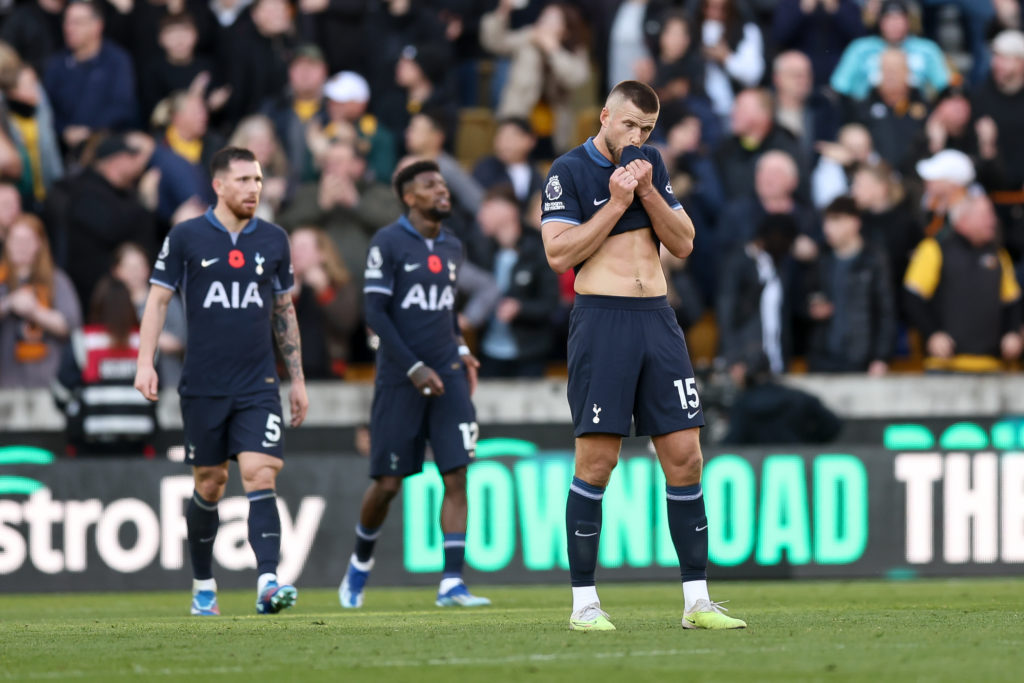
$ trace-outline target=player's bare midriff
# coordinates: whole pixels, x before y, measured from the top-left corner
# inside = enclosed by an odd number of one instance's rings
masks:
[[[649,229],[641,229],[610,236],[586,262],[577,274],[575,281],[575,291],[580,294],[638,297],[664,296],[667,292],[667,286],[658,251]]]

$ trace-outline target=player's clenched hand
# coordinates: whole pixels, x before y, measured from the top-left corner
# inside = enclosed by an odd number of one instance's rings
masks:
[[[426,396],[438,396],[444,394],[444,385],[439,375],[432,369],[424,365],[415,370],[410,376],[410,379],[419,392]]]
[[[637,183],[635,190],[637,196],[642,197],[653,190],[653,166],[649,161],[640,159],[635,159],[628,163],[624,168],[632,174]]]
[[[615,168],[609,180],[609,189],[612,201],[621,204],[630,205],[633,200],[633,193],[637,186],[637,181],[627,168],[623,167]]]
[[[154,402],[158,400],[158,377],[155,368],[152,366],[144,367],[140,365],[137,370],[134,383],[134,387],[147,399]]]
[[[304,381],[292,381],[289,394],[290,404],[290,426],[295,427],[300,426],[304,420],[307,413],[309,403]]]
[[[461,355],[461,359],[465,365],[470,395],[472,396],[478,384],[478,370],[480,366],[480,362],[470,352],[469,354]]]

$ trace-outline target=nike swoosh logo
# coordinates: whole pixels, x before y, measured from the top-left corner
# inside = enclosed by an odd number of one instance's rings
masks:
[[[580,531],[576,529],[575,534],[575,535],[579,537],[592,537],[597,535],[597,532],[588,533],[586,534],[580,533]]]
[[[217,258],[209,259],[205,259],[201,260],[201,267],[205,268],[210,266],[219,261],[220,259],[219,257]]]
[[[421,264],[417,263],[413,264],[404,264],[404,268],[405,272],[410,272],[415,270],[419,268]]]
[[[691,413],[689,411],[687,414],[688,419],[691,419],[695,417],[700,411],[698,410]]]
[[[705,530],[708,528],[708,525],[703,525],[705,526],[697,527],[696,526],[695,531],[698,532]]]
[[[279,444],[271,442],[264,441],[260,444],[265,448],[273,448],[277,446]]]
[[[593,202],[594,206],[599,206],[608,201],[611,198],[607,198],[600,200],[594,199]]]

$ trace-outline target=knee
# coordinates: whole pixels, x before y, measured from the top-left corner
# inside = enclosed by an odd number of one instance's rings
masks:
[[[194,478],[195,490],[202,499],[209,502],[217,502],[223,497],[228,477],[227,471],[218,468],[213,470],[197,471]]]
[[[269,466],[263,466],[243,473],[243,483],[246,491],[260,491],[269,489],[273,490],[276,486],[276,475],[278,470]]]
[[[600,487],[606,487],[617,464],[618,458],[614,457],[606,458],[590,459],[586,462],[578,462],[576,469],[576,477],[589,484]]]
[[[466,468],[461,468],[457,470],[443,475],[443,480],[445,488],[445,497],[465,497],[466,493]]]
[[[388,501],[392,500],[399,492],[403,481],[397,477],[381,477],[375,481],[374,486],[375,497]]]
[[[700,482],[703,466],[703,457],[699,447],[681,450],[674,459],[671,468],[666,468],[666,479],[668,484],[672,486],[683,486],[696,484]]]

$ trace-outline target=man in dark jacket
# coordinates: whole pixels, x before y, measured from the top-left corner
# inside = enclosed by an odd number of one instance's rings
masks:
[[[1007,175],[1006,182],[1007,189],[1020,189],[1024,181],[1024,116],[1020,116],[1024,108],[1024,33],[1016,30],[1008,30],[999,34],[991,44],[993,54],[991,74],[971,95],[972,114],[977,121],[986,120],[995,124],[1000,154]]]
[[[808,368],[814,372],[866,372],[875,377],[886,373],[894,342],[896,321],[894,300],[886,255],[875,248],[866,244],[861,234],[861,218],[854,199],[844,196],[834,200],[825,210],[824,223],[825,238],[830,248],[820,258],[816,272],[816,286],[810,286],[811,293],[807,302],[808,315],[813,321],[808,351]]]
[[[523,230],[519,206],[509,189],[496,188],[487,195],[477,215],[478,223],[483,234],[493,239],[497,248],[489,267],[502,293],[502,297],[481,337],[481,377],[543,377],[552,338],[550,326],[558,306],[557,278],[548,265],[540,235],[533,229]]]
[[[327,79],[327,69],[323,54],[318,46],[306,44],[296,49],[288,68],[288,86],[282,93],[265,103],[262,110],[273,122],[277,136],[284,147],[290,167],[301,183],[316,180],[318,172],[307,141],[307,126],[326,127],[329,121],[324,90]]]

